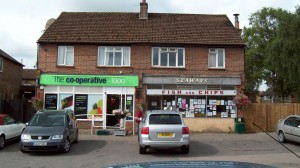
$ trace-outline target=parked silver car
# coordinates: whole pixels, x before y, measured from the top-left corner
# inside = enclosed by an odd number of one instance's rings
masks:
[[[147,148],[163,148],[176,147],[180,148],[182,153],[185,154],[189,153],[190,137],[189,132],[189,128],[185,124],[180,113],[174,111],[157,110],[151,111],[146,113],[144,117],[139,126],[139,153],[145,155]]]
[[[21,152],[26,152],[47,151],[54,151],[70,152],[71,144],[78,141],[78,131],[77,122],[73,111],[69,110],[53,110],[51,111],[40,111],[35,114],[27,125],[21,136],[20,148]]]
[[[281,142],[291,141],[298,142],[300,143],[300,115],[291,115],[283,119],[278,121],[276,132],[278,136],[278,140]]]

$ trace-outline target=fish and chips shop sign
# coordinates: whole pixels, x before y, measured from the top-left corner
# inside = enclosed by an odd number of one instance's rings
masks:
[[[40,79],[40,85],[55,85],[76,86],[138,86],[138,76],[110,76],[90,75],[59,75],[45,74],[41,74]]]
[[[154,89],[148,89],[147,91],[147,95],[207,95],[224,96],[235,96],[236,94],[236,90],[172,90]]]

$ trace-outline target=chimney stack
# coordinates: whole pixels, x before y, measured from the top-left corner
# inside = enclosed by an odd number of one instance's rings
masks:
[[[142,0],[142,2],[140,4],[140,10],[139,19],[146,20],[148,19],[148,5],[146,1],[147,0]]]
[[[239,22],[238,18],[239,14],[233,14],[235,17],[235,28],[238,29],[239,29]]]

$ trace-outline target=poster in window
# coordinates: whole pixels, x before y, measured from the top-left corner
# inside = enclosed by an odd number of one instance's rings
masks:
[[[228,117],[228,112],[221,112],[221,117],[225,118]]]
[[[73,94],[60,94],[60,98],[59,105],[60,109],[73,109]]]
[[[45,94],[45,109],[50,110],[56,110],[57,108],[57,94]]]
[[[74,109],[75,115],[78,115],[75,117],[82,119],[86,119],[87,117],[87,109],[88,95],[86,94],[76,94],[75,97],[75,105]]]
[[[182,109],[186,109],[186,99],[182,99],[181,103],[182,101]]]
[[[90,118],[92,118],[92,115],[94,115],[94,118],[97,119],[102,119],[103,109],[103,95],[97,94],[93,95],[88,95],[88,104],[87,109],[88,113],[87,117]]]

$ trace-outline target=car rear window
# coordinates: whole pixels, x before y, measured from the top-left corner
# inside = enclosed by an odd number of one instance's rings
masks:
[[[149,116],[149,124],[182,124],[181,118],[179,114],[153,114]]]

